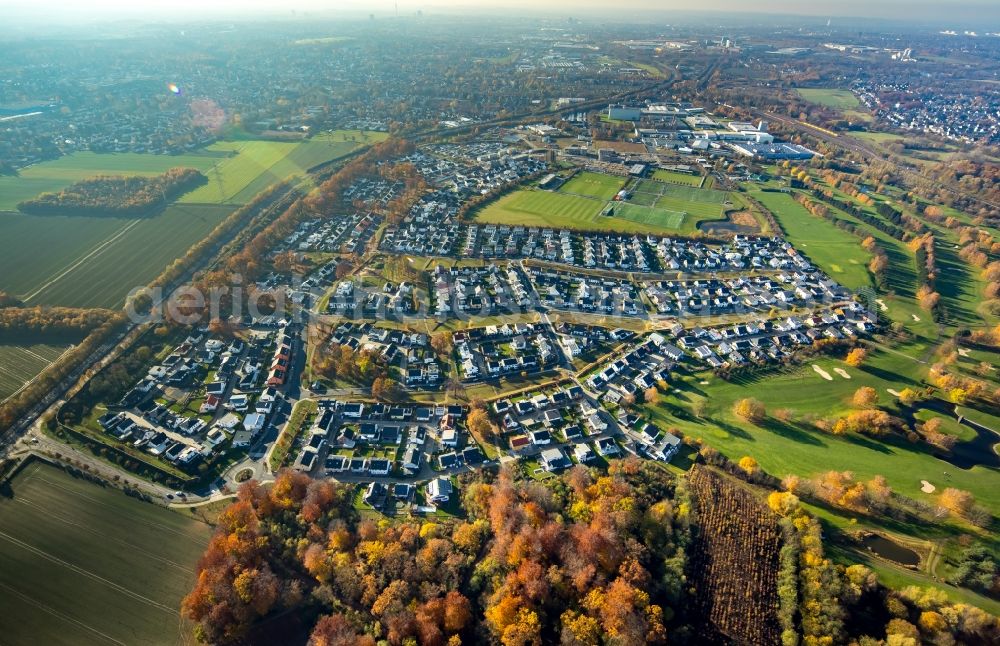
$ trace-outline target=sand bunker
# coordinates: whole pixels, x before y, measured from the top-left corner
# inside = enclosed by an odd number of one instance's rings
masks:
[[[885,302],[881,299],[876,299],[876,301],[875,301],[883,312],[888,311],[888,308]]]
[[[932,493],[937,489],[934,485],[929,482],[925,480],[921,480],[921,491],[928,494]]]
[[[835,372],[840,376],[845,379],[851,379],[851,378],[850,374],[845,371],[844,369],[840,368],[835,368],[834,371]]]
[[[964,357],[968,357],[969,355],[969,350],[965,348],[958,348],[957,352],[960,356]]]
[[[825,379],[825,380],[832,381],[833,377],[825,370],[820,367],[816,364],[813,364],[812,366],[815,372]]]
[[[898,391],[890,388],[886,390],[895,397],[900,397],[901,393]]]
[[[922,320],[915,314],[911,314],[912,317],[914,322],[919,322]]]

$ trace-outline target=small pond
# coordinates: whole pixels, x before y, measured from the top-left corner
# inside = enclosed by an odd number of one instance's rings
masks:
[[[875,534],[869,534],[862,539],[862,544],[871,551],[881,557],[903,565],[912,566],[919,566],[920,558],[916,552],[897,543],[881,535]]]
[[[748,235],[759,234],[759,230],[757,228],[739,224],[728,220],[714,220],[699,222],[696,229],[709,234],[744,234]]]

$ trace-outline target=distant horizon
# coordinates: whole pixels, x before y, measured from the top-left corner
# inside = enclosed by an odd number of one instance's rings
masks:
[[[273,0],[244,0],[235,8],[234,3],[217,0],[148,0],[140,5],[124,0],[93,0],[85,5],[63,0],[0,0],[0,7],[8,26],[43,23],[61,27],[90,25],[115,20],[137,20],[191,22],[208,19],[244,19],[251,21],[264,17],[286,17],[291,20],[307,16],[327,18],[348,17],[362,18],[370,13],[377,17],[412,16],[418,11],[438,16],[479,14],[485,17],[513,11],[523,15],[546,17],[610,18],[615,22],[625,23],[653,18],[660,20],[673,15],[678,23],[702,17],[711,19],[728,16],[732,18],[782,17],[833,21],[832,27],[851,27],[850,21],[868,19],[902,24],[917,24],[938,29],[973,30],[980,34],[1000,31],[1000,3],[993,0],[965,0],[956,5],[928,0],[870,0],[845,0],[834,7],[808,6],[786,0],[773,0],[751,7],[736,0],[704,0],[693,7],[689,2],[634,0],[623,10],[621,4],[610,10],[606,2],[591,0],[551,0],[542,3],[525,0],[491,0],[473,5],[467,0],[432,0],[425,2],[414,0],[348,0],[331,7],[329,2],[317,0],[293,0],[276,4]]]

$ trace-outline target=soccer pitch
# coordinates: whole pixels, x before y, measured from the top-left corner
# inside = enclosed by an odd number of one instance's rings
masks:
[[[615,176],[584,171],[579,173],[571,179],[561,188],[560,192],[598,198],[606,200],[612,199],[621,189],[625,183],[623,179]]]

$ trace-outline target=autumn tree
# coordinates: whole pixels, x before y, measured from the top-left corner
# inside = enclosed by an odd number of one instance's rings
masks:
[[[484,409],[480,408],[475,408],[469,413],[466,422],[468,429],[476,436],[482,438],[487,438],[498,434],[499,429],[490,419],[488,412]]]
[[[899,392],[898,398],[901,404],[905,406],[912,406],[919,398],[919,393],[910,388],[905,388]]]
[[[358,633],[344,614],[338,614],[322,616],[314,627],[308,643],[309,646],[375,646],[375,640],[371,636]]]
[[[446,331],[435,334],[431,336],[430,342],[433,349],[439,356],[447,356],[450,352],[453,346],[453,338],[451,333]]]
[[[764,420],[766,416],[766,408],[762,402],[753,398],[744,398],[739,400],[734,404],[733,411],[735,415],[748,422],[757,424]]]
[[[868,356],[867,350],[861,347],[856,347],[849,351],[845,359],[845,363],[849,366],[857,368],[864,364]]]
[[[769,508],[780,516],[789,516],[799,507],[799,498],[789,491],[785,492],[773,492],[769,494],[767,501]]]
[[[853,407],[858,408],[872,408],[878,403],[878,395],[876,390],[873,387],[865,386],[864,387],[858,388],[853,395],[851,402]]]
[[[939,498],[939,502],[941,506],[957,515],[962,516],[966,515],[972,508],[975,501],[973,495],[967,491],[949,487],[943,490]]]
[[[387,401],[397,401],[402,398],[404,391],[398,382],[388,377],[376,377],[371,386],[371,394],[376,400]]]
[[[750,456],[742,456],[738,462],[738,466],[748,475],[753,476],[759,471],[759,466],[756,460]]]

